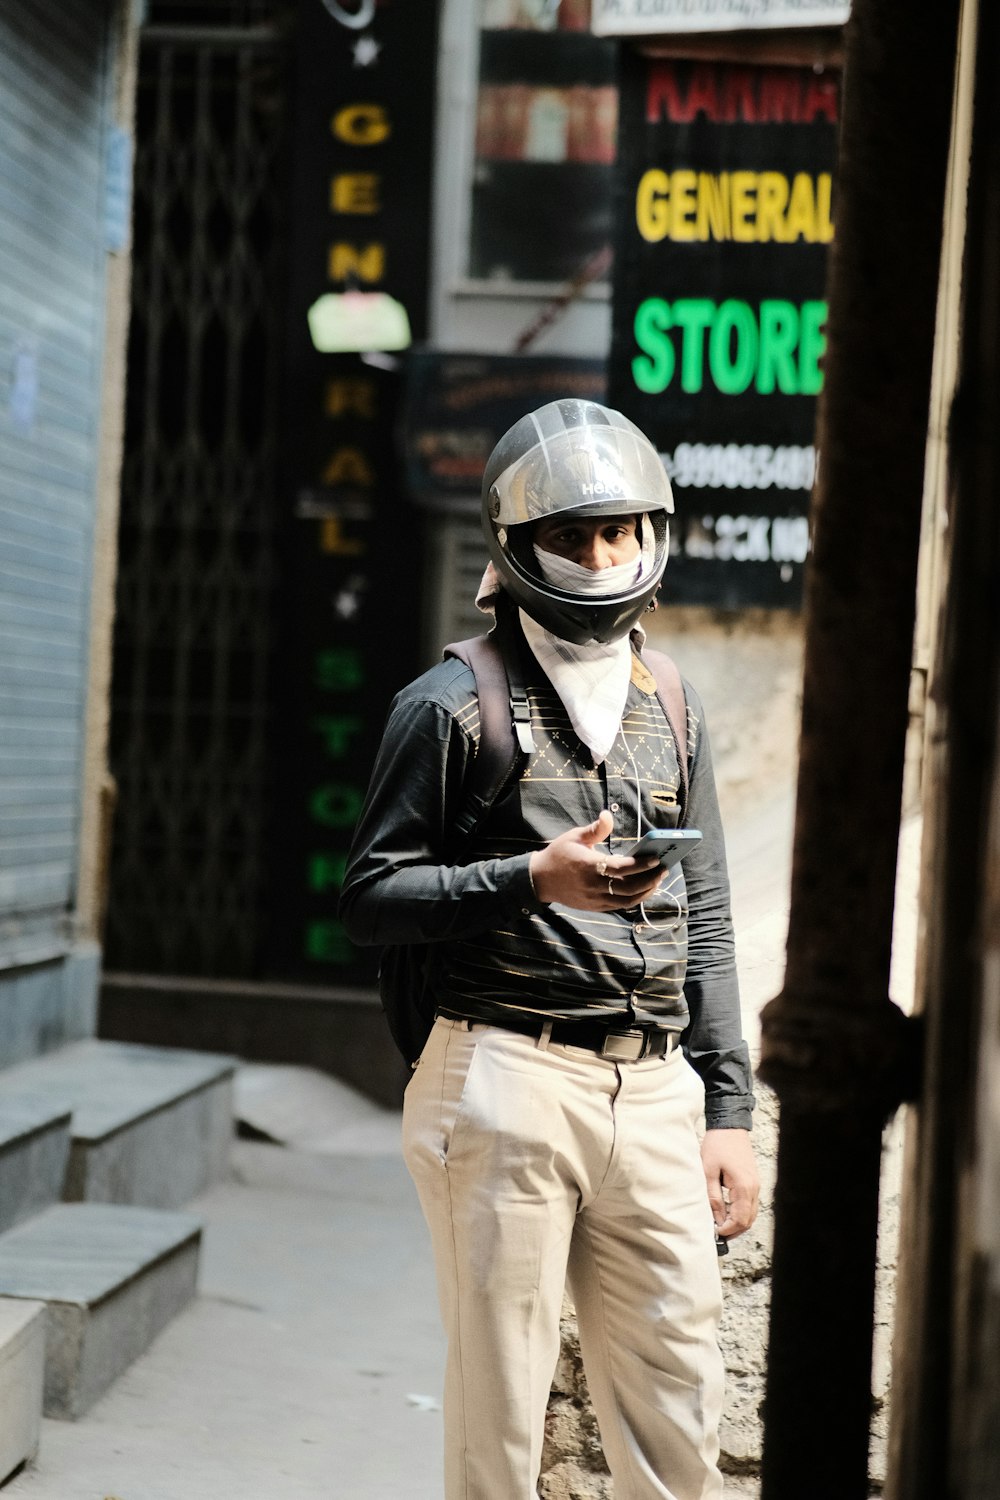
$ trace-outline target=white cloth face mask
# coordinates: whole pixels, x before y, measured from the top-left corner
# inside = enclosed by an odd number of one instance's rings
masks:
[[[604,596],[622,592],[639,580],[644,559],[640,556],[623,563],[598,570],[589,569],[557,554],[543,550],[536,545],[533,550],[543,578],[555,587],[568,592],[590,596]]]

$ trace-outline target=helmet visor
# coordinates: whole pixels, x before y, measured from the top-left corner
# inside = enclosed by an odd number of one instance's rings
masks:
[[[561,422],[547,424],[547,430],[536,420],[538,441],[498,476],[489,493],[489,513],[494,523],[506,527],[534,521],[565,510],[586,516],[659,510],[673,512],[673,498],[665,469],[653,445],[625,418],[618,424],[567,427]]]

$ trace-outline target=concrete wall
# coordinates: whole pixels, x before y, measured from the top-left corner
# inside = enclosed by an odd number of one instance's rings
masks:
[[[100,954],[96,944],[81,942],[66,958],[9,971],[0,976],[0,1066],[10,1066],[73,1041],[81,1040],[94,1034],[96,1026]]]
[[[793,788],[796,763],[802,663],[802,621],[799,612],[760,609],[737,612],[663,605],[643,620],[650,644],[671,654],[701,697],[709,730],[723,815],[726,826],[752,816],[756,809]],[[665,591],[669,596],[669,563]]]

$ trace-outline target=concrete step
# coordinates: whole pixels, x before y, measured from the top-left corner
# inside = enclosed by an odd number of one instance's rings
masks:
[[[71,1202],[125,1203],[158,1208],[178,1208],[226,1173],[232,1136],[232,1084],[236,1060],[212,1054],[88,1039],[0,1072],[0,1115],[8,1100],[32,1098],[39,1108],[71,1109],[70,1146],[62,1197]]]
[[[47,1304],[44,1383],[44,1415],[72,1420],[82,1415],[121,1373],[134,1361],[195,1294],[202,1224],[190,1215],[112,1204],[59,1204],[0,1236],[0,1296]]]
[[[42,1302],[31,1300],[17,1300],[0,1297],[0,1485],[4,1482],[16,1468],[34,1456],[38,1447],[43,1395],[46,1308]]]
[[[54,1103],[36,1094],[14,1094],[0,1097],[0,1233],[61,1200],[70,1146],[71,1111],[67,1103]]]

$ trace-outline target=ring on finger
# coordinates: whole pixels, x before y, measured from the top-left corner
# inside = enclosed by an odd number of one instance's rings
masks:
[[[607,862],[602,860],[597,862],[596,869],[598,874],[602,879],[607,877]]]
[[[608,882],[608,891],[609,895],[613,898],[615,894],[613,888],[614,881],[614,877],[609,877]]]

